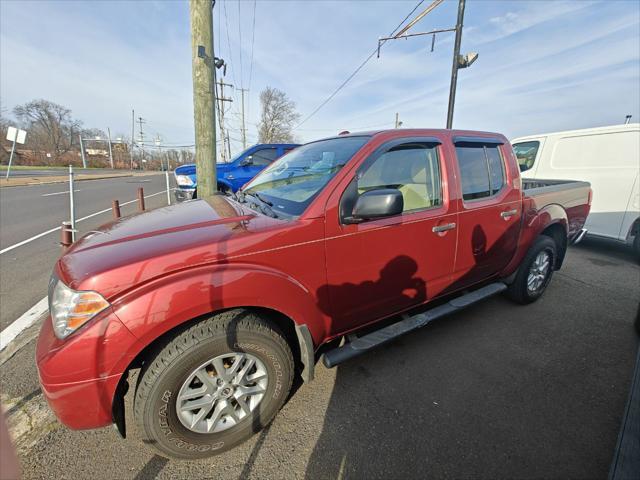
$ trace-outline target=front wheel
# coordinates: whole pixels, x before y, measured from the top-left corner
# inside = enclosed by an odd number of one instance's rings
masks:
[[[526,304],[534,302],[541,297],[550,281],[552,277],[557,256],[557,249],[556,244],[550,237],[544,236],[540,236],[533,244],[523,260],[513,283],[508,287],[507,294],[511,299],[521,304]]]
[[[292,353],[281,333],[273,326],[253,313],[241,310],[232,310],[214,316],[191,327],[172,339],[143,369],[136,393],[134,412],[145,442],[151,444],[162,455],[175,458],[194,459],[215,455],[230,449],[249,438],[269,423],[283,404],[291,388],[294,369]]]

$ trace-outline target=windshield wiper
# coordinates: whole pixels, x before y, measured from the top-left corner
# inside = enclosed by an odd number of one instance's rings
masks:
[[[260,202],[255,204],[262,213],[273,218],[279,218],[278,214],[272,209],[273,203],[261,197],[261,195],[255,192],[248,193],[246,192],[242,192],[242,200],[238,200],[242,203],[247,202],[245,196],[250,196],[255,198]]]
[[[254,193],[249,193],[249,195],[253,195],[254,196],[264,203],[271,207],[273,206],[273,203],[271,201],[267,200],[259,194],[256,192],[252,192]]]

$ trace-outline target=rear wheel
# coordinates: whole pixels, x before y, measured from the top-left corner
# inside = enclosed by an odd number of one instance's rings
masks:
[[[525,257],[519,269],[514,281],[507,290],[507,294],[510,298],[518,303],[525,304],[532,303],[541,297],[550,281],[553,274],[555,262],[557,257],[557,247],[555,242],[550,237],[544,236],[540,236],[534,243]]]
[[[243,442],[269,423],[283,404],[290,390],[293,377],[294,367],[291,351],[280,332],[273,326],[253,313],[241,310],[233,310],[216,315],[193,326],[175,337],[150,361],[142,372],[136,393],[134,412],[145,442],[150,444],[164,456],[186,459],[202,458],[221,453]]]
[[[635,236],[633,245],[637,260],[640,261],[640,229],[636,234]]]

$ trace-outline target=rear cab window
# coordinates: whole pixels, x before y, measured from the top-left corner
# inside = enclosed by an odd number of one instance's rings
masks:
[[[529,170],[533,167],[540,145],[540,141],[529,141],[527,142],[521,142],[513,145],[513,149],[517,159],[521,173],[522,172]]]

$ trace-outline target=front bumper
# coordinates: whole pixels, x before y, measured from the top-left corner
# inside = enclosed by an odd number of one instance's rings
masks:
[[[60,340],[54,335],[50,316],[45,319],[37,342],[36,357],[39,378],[43,393],[49,405],[61,423],[72,429],[87,429],[103,427],[113,423],[112,408],[115,392],[121,377],[133,358],[137,340],[115,315],[109,307],[93,319],[79,331],[72,334],[65,340]]]
[[[179,202],[193,199],[195,194],[195,188],[190,189],[182,188],[176,188],[174,191],[176,200]]]

